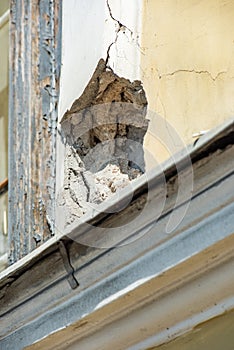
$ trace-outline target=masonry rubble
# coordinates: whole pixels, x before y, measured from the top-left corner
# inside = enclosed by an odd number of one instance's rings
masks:
[[[66,226],[86,213],[92,204],[99,204],[113,195],[143,173],[145,169],[143,146],[143,139],[148,127],[148,120],[146,119],[147,101],[144,90],[140,81],[136,80],[132,82],[126,78],[120,77],[107,66],[104,60],[101,58],[88,84],[81,95],[73,104],[70,110],[66,112],[61,121],[61,129],[65,146],[64,181],[62,190],[60,191],[58,205],[64,207]]]

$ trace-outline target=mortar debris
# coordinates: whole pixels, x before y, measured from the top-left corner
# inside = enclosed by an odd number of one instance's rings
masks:
[[[74,102],[70,110],[66,112],[61,121],[61,132],[65,147],[64,180],[63,187],[59,195],[58,205],[64,207],[65,219],[65,226],[70,224],[87,212],[91,203],[99,204],[112,196],[142,174],[145,170],[143,146],[143,139],[148,127],[148,122],[146,118],[147,106],[147,99],[142,84],[139,80],[131,81],[116,74],[106,65],[104,59],[100,59],[96,68],[82,95]]]

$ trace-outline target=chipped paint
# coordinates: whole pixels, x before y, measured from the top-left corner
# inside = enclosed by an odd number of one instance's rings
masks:
[[[14,262],[27,254],[54,234],[53,215],[55,206],[56,148],[57,109],[59,89],[61,37],[59,28],[61,19],[61,0],[45,1],[21,1],[11,0],[10,30],[10,45],[11,49],[10,56],[10,78],[9,165],[9,209],[10,215],[9,219],[10,263]]]

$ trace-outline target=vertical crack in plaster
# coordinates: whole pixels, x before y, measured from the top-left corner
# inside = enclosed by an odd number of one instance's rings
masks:
[[[119,28],[119,30],[124,29],[128,30],[131,34],[132,35],[133,35],[133,31],[129,29],[126,25],[122,24],[120,21],[113,17],[113,16],[110,5],[108,0],[106,1],[108,9],[110,16],[113,20],[114,21],[118,24]]]
[[[109,12],[109,14],[112,20],[116,23],[118,27],[116,33],[115,40],[108,46],[107,51],[106,64],[108,64],[110,56],[110,51],[111,47],[115,44],[117,44],[118,38],[121,31],[125,34],[125,31],[128,31],[134,43],[135,41],[138,48],[139,48],[142,53],[142,49],[139,43],[139,36],[137,35],[135,39],[134,36],[134,32],[129,28],[113,16],[112,12],[111,7],[108,0],[106,0],[107,7]]]

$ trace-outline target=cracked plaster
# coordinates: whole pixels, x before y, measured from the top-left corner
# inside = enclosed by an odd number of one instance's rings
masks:
[[[222,0],[213,0],[189,1],[183,0],[179,2],[159,0],[160,1],[144,0],[141,45],[143,52],[141,56],[141,77],[147,94],[149,106],[152,115],[156,113],[165,118],[165,123],[170,123],[178,133],[185,144],[194,143],[193,134],[198,133],[202,130],[209,130],[221,124],[228,119],[233,118],[234,112],[234,104],[233,100],[234,86],[233,74],[234,70],[233,58],[234,48],[234,30],[232,25],[234,18],[234,2]],[[153,116],[150,121],[149,129],[145,141],[146,148],[154,151],[159,163],[171,155],[161,140],[157,140],[151,136],[158,129]]]
[[[61,98],[59,104],[59,113],[61,117],[72,103],[82,92],[89,80],[99,58],[103,57],[107,63],[119,76],[123,76],[131,80],[139,79],[143,82],[149,104],[148,108],[152,113],[156,113],[165,118],[165,123],[170,123],[178,133],[185,144],[190,144],[194,142],[192,135],[203,130],[208,130],[234,115],[234,105],[232,96],[234,92],[233,35],[234,3],[221,0],[205,0],[199,1],[193,0],[188,4],[187,0],[183,0],[179,2],[161,0],[157,1],[149,0],[101,0],[97,3],[80,0],[71,0],[64,3],[63,34],[63,61],[61,81]],[[162,141],[150,136],[159,128],[152,117],[145,141],[146,148],[156,156],[156,161],[161,162],[170,155]],[[84,33],[84,35],[77,40],[77,33]],[[68,48],[71,44],[73,48],[72,55]],[[146,158],[147,168],[152,167]]]
[[[141,11],[141,0],[129,0],[127,8],[125,1],[119,0],[100,0],[97,2],[88,2],[85,0],[71,0],[68,2],[63,2],[63,17],[62,22],[63,42],[61,76],[60,82],[59,119],[61,119],[65,112],[70,109],[73,102],[82,92],[90,79],[100,57],[102,57],[108,62],[108,66],[115,71],[118,76],[123,76],[132,81],[140,78],[139,64],[140,56],[140,50],[136,43],[139,38],[141,19],[140,15]],[[64,185],[64,167],[67,150],[62,143],[60,137],[58,137],[57,144],[57,195]],[[60,124],[57,131],[61,133]],[[83,33],[81,36],[76,33]]]
[[[174,76],[175,74],[184,73],[204,74],[208,75],[213,81],[215,81],[222,75],[227,73],[227,71],[223,71],[219,72],[214,76],[208,71],[197,71],[193,69],[191,70],[181,69],[179,69],[173,72],[162,74],[158,73],[158,75],[159,79],[170,76]]]

